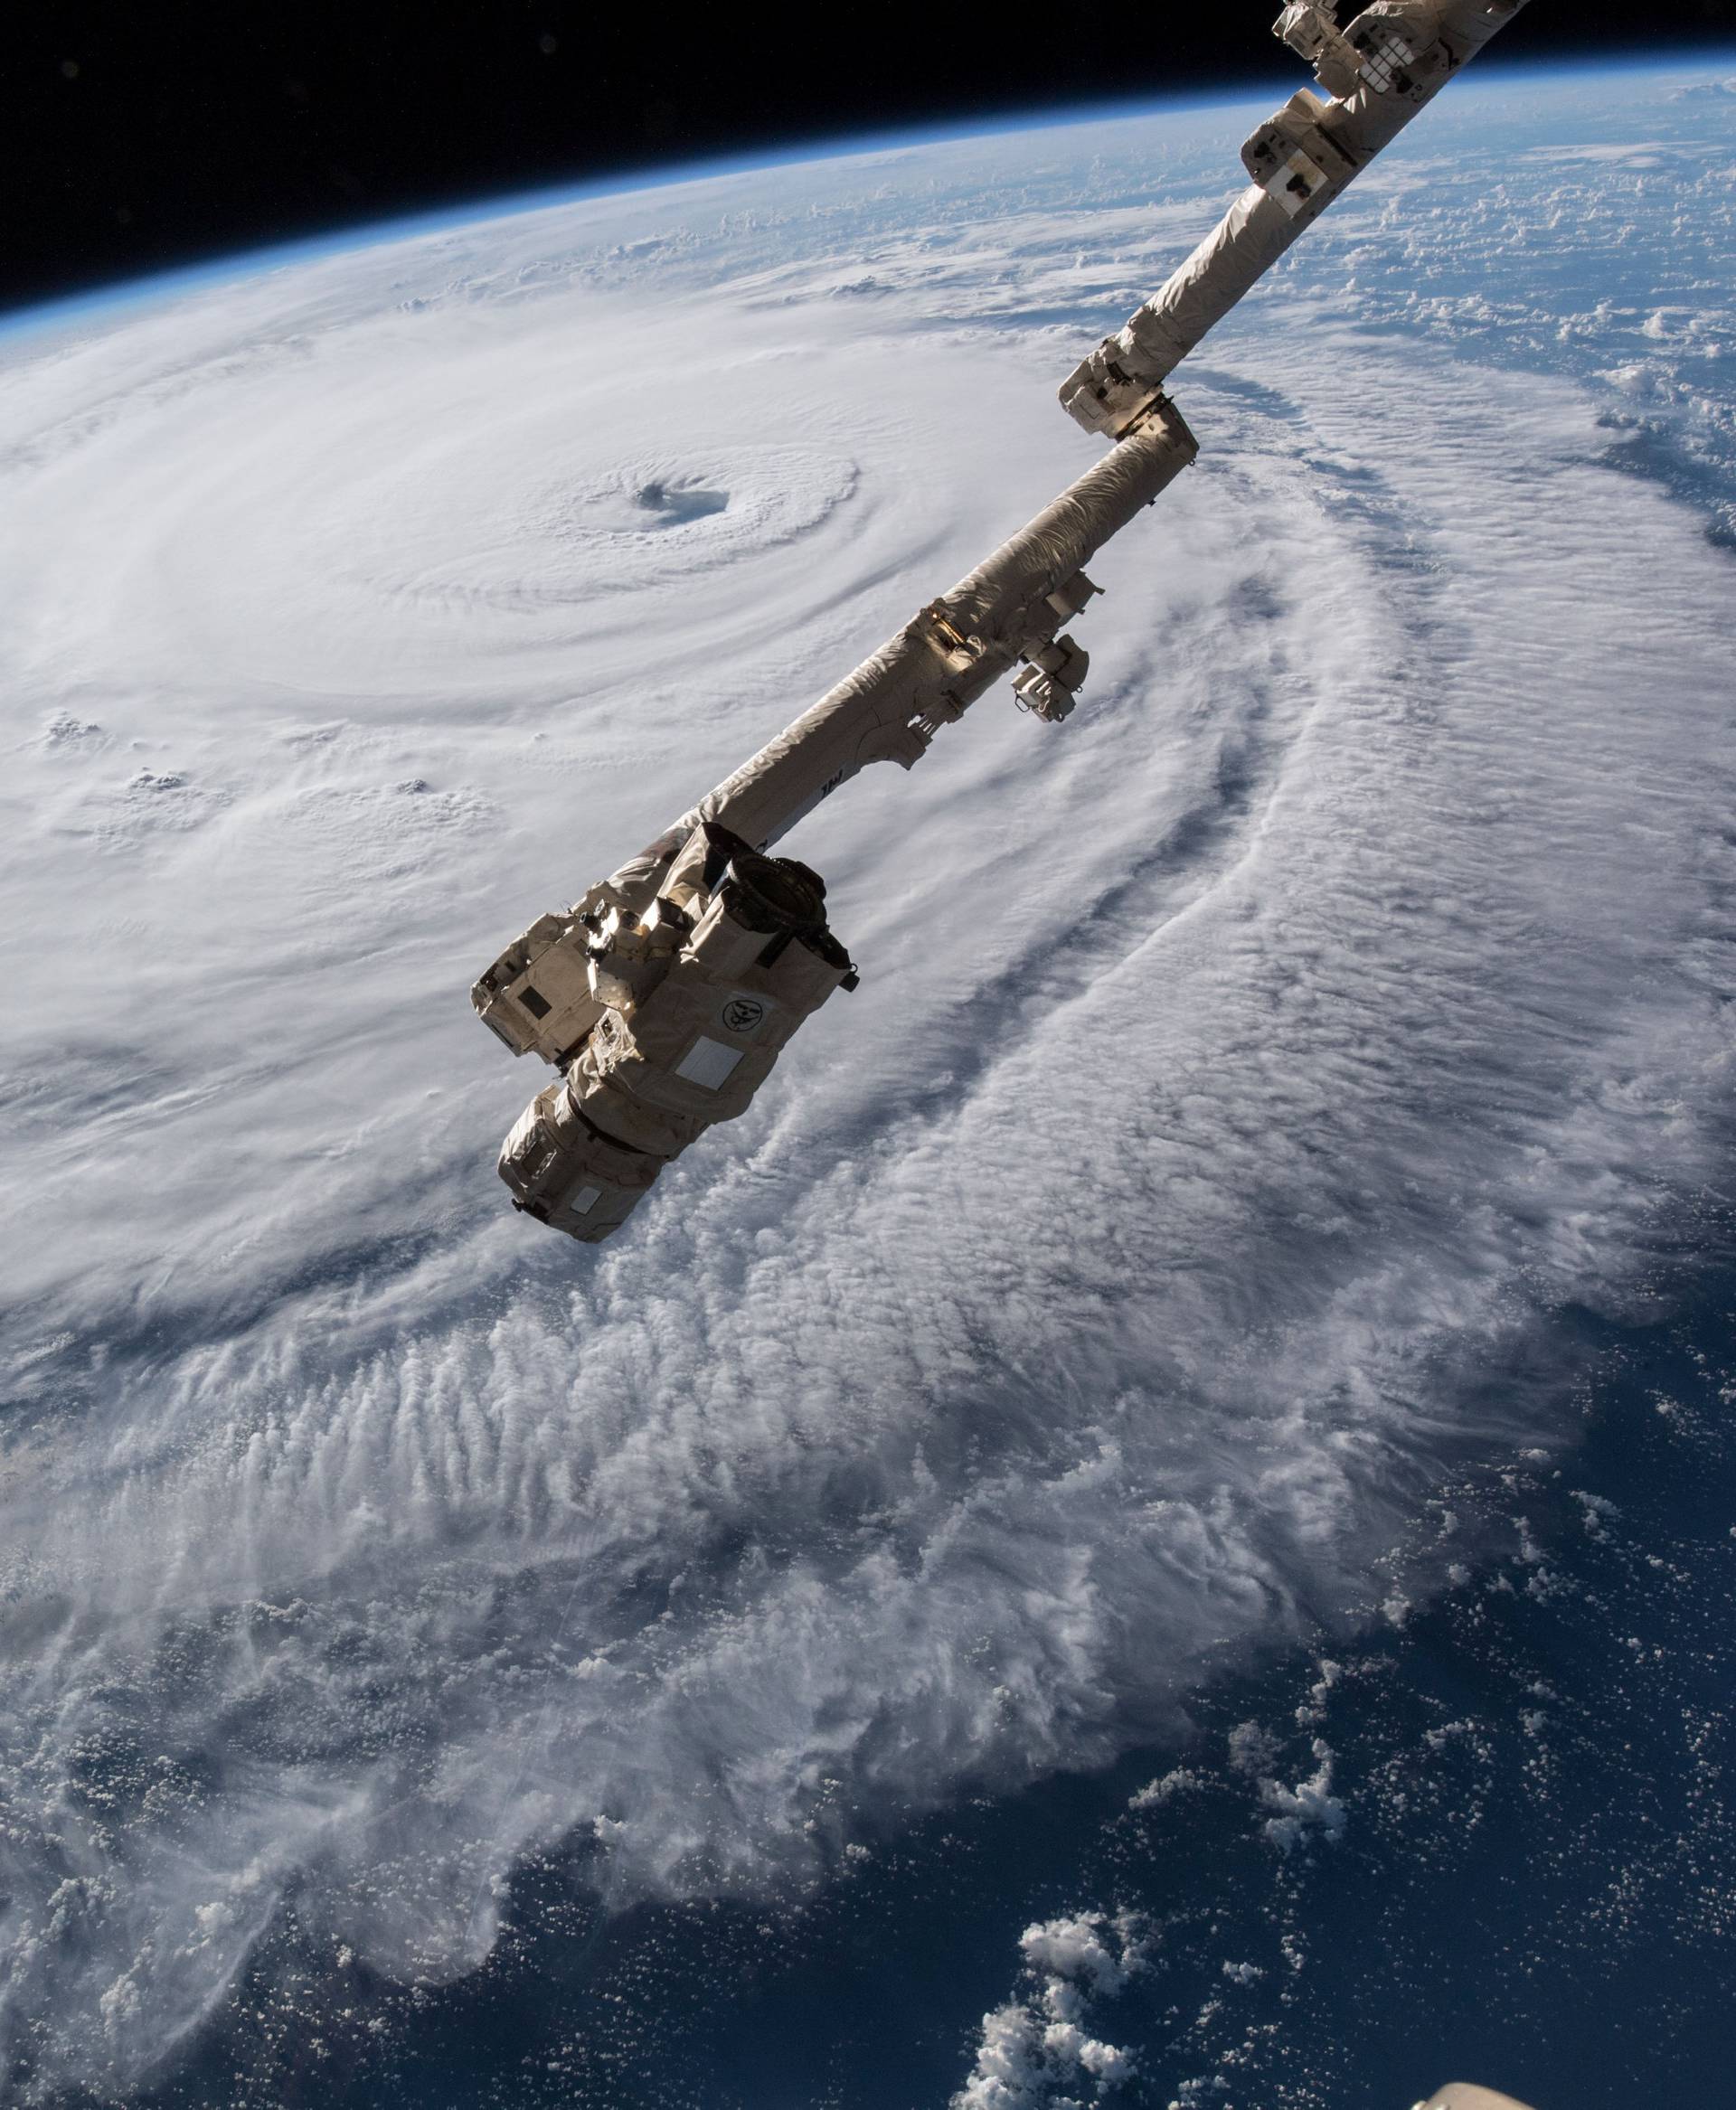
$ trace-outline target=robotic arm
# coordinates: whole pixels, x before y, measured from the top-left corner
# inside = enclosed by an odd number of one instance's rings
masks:
[[[514,1125],[498,1161],[515,1208],[584,1242],[598,1243],[619,1227],[666,1164],[710,1126],[741,1116],[799,1023],[857,975],[826,919],[824,882],[805,864],[769,855],[769,847],[842,784],[875,761],[914,766],[939,731],[1008,674],[1019,705],[1052,724],[1071,714],[1089,656],[1064,627],[1097,592],[1083,566],[1194,459],[1198,446],[1162,387],[1171,370],[1524,0],[1376,0],[1341,33],[1333,7],[1300,0],[1279,16],[1275,33],[1312,64],[1327,101],[1303,89],[1252,135],[1242,154],[1253,183],[1166,285],[1068,377],[1061,400],[1079,424],[1114,441],[1112,448],[968,576],[921,610],[873,655],[643,851],[564,912],[542,916],[486,969],[471,991],[474,1008],[515,1054],[536,1052],[561,1072]]]

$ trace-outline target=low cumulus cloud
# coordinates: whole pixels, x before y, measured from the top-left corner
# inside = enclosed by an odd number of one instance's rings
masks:
[[[1267,1776],[1259,1783],[1261,1803],[1275,1813],[1263,1822],[1264,1835],[1287,1856],[1316,1837],[1335,1844],[1343,1835],[1348,1820],[1344,1800],[1331,1793],[1335,1754],[1323,1740],[1316,1738],[1312,1747],[1316,1764],[1314,1773],[1290,1785]]]
[[[951,2097],[951,2110],[1080,2110],[1109,2095],[1137,2071],[1133,2054],[1090,2033],[1087,2024],[1093,2005],[1123,1991],[1130,1976],[1145,1966],[1141,1946],[1132,1920],[1096,1913],[1030,1925],[1020,1938],[1027,1992],[985,2016],[973,2069],[963,2086]]]

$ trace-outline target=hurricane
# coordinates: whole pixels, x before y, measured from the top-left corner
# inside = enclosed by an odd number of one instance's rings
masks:
[[[1731,306],[1714,279],[1736,201],[1727,134],[1654,78],[1619,122],[1569,80],[1543,119],[1511,82],[1474,89],[1341,208],[1174,383],[1202,460],[1101,558],[1086,699],[1064,728],[986,699],[910,779],[875,771],[797,830],[863,982],[811,1022],[746,1119],[691,1150],[607,1252],[560,1251],[502,1209],[492,1154],[529,1086],[468,1013],[467,988],[505,937],[619,862],[1086,465],[1091,446],[1054,404],[1060,376],[1193,243],[1230,188],[1239,108],[1193,108],[694,176],[256,259],[0,333],[0,576],[5,579],[6,1389],[0,1451],[0,2096],[127,2095],[193,2056],[285,1926],[382,1983],[453,1986],[487,1963],[526,1860],[561,1851],[606,1915],[713,1900],[782,1911],[930,1816],[1182,1739],[1212,1679],[1402,1620],[1504,1551],[1486,1516],[1442,1512],[1440,1490],[1575,1445],[1595,1341],[1679,1310],[1725,1239],[1731,1050]],[[1301,1744],[1248,1823],[1299,1867],[1343,1779]],[[1053,1923],[1135,1984],[1150,1932],[1089,1898]],[[1029,2011],[1072,2029],[1091,1973],[1028,1929]],[[955,2078],[970,2102],[1036,2026],[1013,1994]],[[1680,222],[1679,287],[1628,287],[1631,228]],[[1107,2092],[1127,2069],[1093,2021],[1066,2071]],[[1031,2103],[1074,2081],[1027,2061]]]

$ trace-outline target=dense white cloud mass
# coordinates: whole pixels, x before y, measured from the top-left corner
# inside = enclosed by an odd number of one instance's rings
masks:
[[[1475,276],[1486,195],[1429,203],[1422,163],[1403,163],[1177,387],[1205,459],[1099,567],[1089,707],[1057,730],[987,701],[909,778],[873,774],[799,834],[865,980],[806,1030],[750,1118],[684,1159],[627,1237],[593,1257],[510,1217],[490,1160],[534,1079],[472,1021],[465,991],[506,937],[614,865],[1073,475],[1088,456],[1052,386],[1216,209],[1240,121],[1222,112],[734,177],[418,236],[0,340],[0,661],[10,758],[4,845],[9,1397],[0,1469],[0,2073],[127,2081],[204,2016],[292,1883],[307,1917],[387,1972],[457,1974],[488,1947],[498,1884],[526,1846],[595,1827],[599,1879],[620,1898],[802,1878],[897,1811],[1104,1755],[1162,1728],[1225,1648],[1357,1610],[1442,1463],[1566,1430],[1554,1314],[1639,1308],[1707,1173],[1728,1069],[1730,563],[1654,484],[1610,474],[1606,402],[1561,380],[1469,363],[1447,291],[1401,335],[1363,331],[1421,252]],[[1634,350],[1656,388],[1689,363],[1689,320]]]

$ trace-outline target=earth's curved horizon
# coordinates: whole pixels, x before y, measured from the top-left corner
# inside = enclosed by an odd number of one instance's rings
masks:
[[[649,195],[689,184],[800,170],[883,153],[901,154],[1101,125],[1147,122],[1253,108],[1292,92],[1294,81],[1280,65],[1266,85],[1246,80],[1152,94],[1005,110],[967,121],[942,120],[825,137],[665,163],[648,164],[529,186],[507,185],[449,205],[385,212],[337,226],[210,250],[39,298],[20,297],[0,307],[0,334],[56,328],[120,306],[152,303],[263,272],[346,257],[394,242],[474,229],[529,213]],[[1478,60],[1476,86],[1508,88],[1656,75],[1669,80],[1722,87],[1719,75],[1736,65],[1736,42],[1722,53],[1715,46],[1656,49],[1638,42],[1626,52],[1514,61],[1496,50]]]
[[[7,803],[9,1301],[0,1467],[0,2100],[902,2106],[1044,2110],[1099,2098],[1249,2110],[1411,2100],[1452,2070],[1600,2110],[1650,2085],[1691,2106],[1721,2086],[1736,1845],[1717,1782],[1730,1760],[1732,843],[1736,784],[1736,79],[1703,55],[1460,82],[1174,380],[1203,461],[1099,566],[1087,703],[1059,730],[985,700],[911,777],[873,771],[797,831],[865,984],[804,1030],[749,1118],[690,1153],[622,1238],[593,1258],[506,1215],[491,1154],[530,1083],[467,1014],[467,984],[506,937],[619,862],[1089,459],[1053,395],[1073,359],[1159,281],[1239,184],[1240,94],[745,165],[348,235],[0,317]]]

